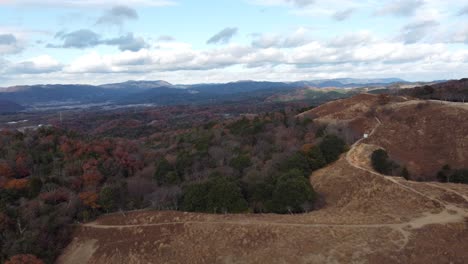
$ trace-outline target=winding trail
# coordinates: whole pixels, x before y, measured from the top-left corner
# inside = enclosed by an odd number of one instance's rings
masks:
[[[354,143],[346,155],[346,160],[348,164],[355,168],[372,174],[391,182],[401,188],[423,197],[443,206],[444,209],[440,212],[436,214],[426,214],[421,217],[411,219],[410,221],[400,225],[391,225],[395,228],[400,231],[405,238],[405,241],[400,249],[403,249],[409,241],[410,231],[412,229],[418,229],[430,224],[443,224],[463,222],[468,216],[468,210],[459,207],[423,193],[409,186],[402,184],[398,179],[399,177],[389,176],[383,175],[372,170],[361,166],[353,161],[355,161],[352,157],[358,145],[367,138],[362,138]],[[433,183],[420,183],[449,192],[453,193],[463,198],[468,203],[468,197],[449,188],[443,187]],[[376,116],[377,125],[372,130],[368,137],[373,135],[378,128],[383,124]]]
[[[367,172],[382,178],[392,183],[405,190],[416,194],[441,205],[444,209],[440,212],[436,214],[426,213],[419,217],[414,218],[406,222],[379,224],[338,224],[316,223],[289,223],[259,220],[245,219],[222,221],[204,220],[206,221],[195,221],[191,220],[183,221],[176,221],[156,223],[136,224],[111,225],[101,224],[94,222],[79,225],[86,228],[107,229],[118,229],[165,226],[176,225],[230,225],[247,226],[251,225],[260,226],[271,226],[301,228],[340,228],[349,229],[372,228],[389,228],[398,232],[402,235],[402,241],[394,241],[399,245],[399,250],[403,250],[410,240],[412,234],[411,230],[418,229],[430,224],[444,224],[462,222],[468,215],[467,210],[445,202],[421,192],[409,186],[403,184],[395,177],[385,176],[354,162],[356,161],[352,158],[357,147],[367,138],[361,138],[352,145],[350,149],[346,154],[345,159],[347,163],[356,169]],[[468,202],[467,197],[453,190],[430,183],[426,183],[427,185],[457,194]],[[368,136],[371,137],[382,124],[381,120],[375,117],[377,123]]]

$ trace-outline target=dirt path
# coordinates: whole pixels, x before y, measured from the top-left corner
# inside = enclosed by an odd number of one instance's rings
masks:
[[[318,224],[296,223],[285,223],[269,221],[248,220],[230,221],[178,221],[159,223],[146,224],[124,225],[102,225],[94,222],[86,224],[80,226],[102,229],[113,229],[147,227],[158,226],[162,226],[184,224],[202,225],[206,224],[210,224],[243,225],[265,225],[269,226],[292,227],[306,227],[329,228],[337,227],[342,228],[382,228],[386,227],[393,228],[397,228],[401,226],[408,226],[408,223],[388,224]]]
[[[432,214],[428,213],[421,217],[414,218],[402,225],[395,225],[406,239],[405,246],[409,239],[409,231],[412,229],[417,229],[432,224],[445,224],[450,223],[463,222],[466,217],[468,217],[468,212],[466,209],[447,203],[436,198],[423,193],[413,188],[400,183],[398,179],[400,177],[386,176],[372,170],[361,166],[353,156],[354,153],[357,147],[366,138],[362,138],[353,144],[346,155],[346,161],[353,167],[367,172],[380,177],[397,185],[401,188],[416,194],[443,206],[444,210],[436,214]],[[451,192],[460,196],[468,202],[468,198],[462,194],[448,188],[439,186],[435,184],[427,183],[427,185],[441,189],[447,192]],[[372,130],[368,137],[373,135],[378,128],[383,124],[376,116],[377,125]]]
[[[346,161],[353,167],[380,177],[397,185],[401,188],[442,205],[444,209],[438,213],[427,213],[403,223],[371,224],[337,224],[315,223],[308,224],[306,223],[285,223],[272,221],[254,220],[241,220],[215,221],[211,220],[201,221],[177,221],[158,223],[137,224],[131,225],[107,225],[94,222],[81,225],[82,227],[101,229],[115,229],[134,228],[178,225],[230,225],[247,226],[251,225],[262,226],[292,227],[297,228],[340,228],[349,229],[372,228],[389,228],[397,231],[402,235],[403,239],[399,242],[400,250],[404,249],[408,243],[412,234],[411,230],[419,229],[425,226],[433,224],[445,224],[462,222],[468,215],[466,210],[444,202],[423,193],[413,188],[400,183],[396,177],[391,177],[385,176],[365,167],[361,166],[353,155],[359,145],[366,138],[362,138],[353,144],[345,157]],[[368,136],[371,137],[383,123],[376,117],[376,124]],[[468,201],[467,197],[453,190],[427,183],[427,184],[459,195]]]

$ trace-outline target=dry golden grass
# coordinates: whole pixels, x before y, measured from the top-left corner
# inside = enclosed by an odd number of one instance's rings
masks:
[[[468,263],[468,225],[468,185],[407,181],[399,177],[386,177],[373,171],[369,162],[370,153],[378,147],[385,147],[392,156],[407,158],[419,166],[424,166],[430,162],[445,162],[466,166],[466,149],[466,127],[460,124],[466,116],[466,110],[458,107],[431,104],[422,109],[416,108],[419,103],[397,103],[405,100],[398,97],[385,106],[380,107],[376,96],[362,95],[356,97],[327,104],[304,115],[313,114],[325,119],[352,120],[356,118],[366,119],[364,123],[373,133],[369,139],[359,141],[335,163],[314,173],[309,180],[324,201],[323,208],[310,213],[299,215],[250,214],[228,215],[213,215],[196,213],[141,211],[107,215],[92,223],[77,226],[72,242],[57,263]],[[420,110],[415,121],[406,124],[406,119],[411,117],[415,110]],[[368,111],[375,107],[381,125]],[[416,154],[419,148],[426,152],[426,158]],[[441,144],[448,143],[435,149],[429,144]],[[382,107],[393,107],[390,112]],[[418,141],[418,135],[426,140]],[[465,147],[461,149],[456,143]],[[424,143],[430,146],[420,146]]]

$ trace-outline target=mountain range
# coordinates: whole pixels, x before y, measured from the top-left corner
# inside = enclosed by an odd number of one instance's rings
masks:
[[[65,84],[46,84],[26,86],[16,86],[0,89],[0,100],[7,101],[13,104],[25,105],[46,104],[55,104],[59,103],[68,104],[77,103],[81,104],[110,102],[116,104],[134,104],[149,103],[159,105],[188,104],[220,102],[256,97],[267,97],[279,92],[309,87],[322,88],[334,87],[339,88],[374,87],[385,86],[396,83],[409,83],[401,79],[396,78],[378,79],[359,79],[344,78],[338,79],[286,82],[246,81],[223,83],[209,83],[185,85],[172,84],[163,80],[151,81],[131,81],[99,85]]]

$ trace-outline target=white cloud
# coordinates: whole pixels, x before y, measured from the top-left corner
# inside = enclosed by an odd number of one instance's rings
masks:
[[[6,69],[5,68],[6,73],[11,74],[38,74],[56,72],[62,70],[62,65],[55,59],[48,55],[42,55],[27,60],[14,63],[8,63]]]
[[[214,81],[221,82],[243,79],[270,80],[292,80],[337,77],[388,77],[393,76],[413,79],[438,79],[462,77],[468,72],[468,51],[464,45],[468,43],[468,29],[459,13],[464,5],[456,0],[373,1],[331,0],[327,1],[245,0],[249,2],[266,6],[277,6],[276,11],[292,15],[303,15],[312,16],[291,19],[284,28],[294,28],[288,32],[263,32],[251,35],[241,35],[231,40],[232,34],[222,34],[218,40],[226,45],[206,45],[199,38],[190,44],[190,33],[186,36],[170,32],[163,32],[177,36],[177,40],[170,36],[157,37],[161,32],[135,32],[135,36],[119,31],[119,37],[109,38],[103,26],[96,28],[95,36],[89,33],[89,38],[79,34],[60,39],[60,46],[74,47],[74,50],[58,49],[44,49],[44,44],[33,44],[38,40],[49,43],[53,36],[42,34],[40,39],[36,33],[12,29],[6,30],[0,29],[0,79],[16,84],[24,82],[85,82],[102,83],[130,79],[164,79],[177,83]],[[101,8],[98,13],[124,1],[57,1],[9,0],[10,4],[28,3],[64,6]],[[175,1],[136,0],[124,3],[139,10],[137,6],[175,4]],[[123,19],[108,22],[120,25],[130,18],[141,24],[147,17],[142,17],[137,21],[138,14],[126,9],[115,14],[123,14]],[[376,21],[389,25],[386,30],[378,31],[378,27],[374,25]],[[48,51],[57,59],[42,55],[27,60],[23,57],[43,54]],[[69,35],[85,25],[66,29]],[[30,48],[23,54],[11,54],[21,52],[30,41]],[[371,15],[378,11],[389,16],[379,17]],[[88,22],[93,25],[98,17],[91,17]],[[337,22],[332,19],[349,19],[344,22]],[[13,45],[11,34],[18,44]],[[334,30],[341,32],[333,35]],[[296,20],[304,24],[295,24]],[[180,42],[183,38],[189,42]]]
[[[174,1],[170,0],[114,0],[40,0],[0,0],[0,5],[19,5],[28,6],[32,5],[37,6],[61,6],[78,7],[101,6],[106,7],[116,5],[141,6],[168,6],[178,4]]]
[[[425,44],[421,43],[407,44],[400,42],[387,42],[373,36],[370,32],[364,31],[351,34],[328,41],[312,41],[299,46],[286,48],[279,46],[260,47],[232,44],[222,48],[207,50],[194,50],[191,45],[180,43],[165,43],[157,49],[143,49],[137,52],[126,51],[112,55],[101,55],[96,52],[91,52],[70,63],[64,70],[68,73],[120,73],[139,72],[152,73],[156,72],[189,71],[197,70],[202,71],[222,69],[232,67],[250,68],[254,67],[278,67],[288,65],[297,68],[319,68],[325,65],[333,65],[337,68],[344,67],[349,64],[358,65],[362,63],[371,65],[375,63],[396,65],[410,62],[414,64],[430,60],[433,56],[446,52],[447,44]],[[454,59],[455,57],[446,56],[450,59]]]
[[[250,2],[253,4],[267,6],[290,5],[293,6],[295,5],[298,6],[306,6],[311,4],[315,2],[314,0],[268,0],[251,0]]]
[[[414,14],[418,9],[422,7],[425,3],[423,0],[399,0],[395,1],[391,1],[388,3],[383,7],[377,11],[377,14],[382,15],[408,16],[410,16]]]
[[[282,48],[290,48],[300,46],[305,44],[310,41],[309,30],[303,27],[300,27],[291,33],[285,34],[255,34],[252,43],[253,46],[261,48],[277,47]]]

